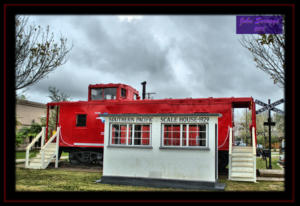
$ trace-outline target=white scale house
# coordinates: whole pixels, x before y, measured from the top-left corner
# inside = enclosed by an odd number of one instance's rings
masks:
[[[218,152],[217,148],[218,138],[218,118],[222,115],[211,113],[177,114],[167,114],[99,114],[100,118],[105,121],[104,142],[104,155],[103,176],[97,182],[108,184],[129,185],[156,187],[168,187],[190,189],[219,190],[224,190],[226,184],[218,183]]]

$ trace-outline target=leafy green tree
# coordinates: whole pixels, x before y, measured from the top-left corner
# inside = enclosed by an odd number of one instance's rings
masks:
[[[17,131],[16,134],[16,145],[17,147],[24,142],[24,140],[31,137],[35,137],[40,133],[42,129],[42,125],[35,123],[34,123],[29,127],[24,127]]]
[[[274,128],[274,135],[275,135],[280,138],[284,137],[285,135],[285,126],[284,115],[278,113],[274,113],[273,117],[273,121],[277,123],[276,124]]]
[[[15,52],[16,90],[24,88],[33,84],[42,79],[51,72],[60,66],[66,63],[67,55],[70,51],[72,47],[70,48],[67,47],[67,39],[63,37],[60,38],[59,42],[55,42],[53,33],[50,34],[49,26],[44,30],[39,26],[27,26],[29,17],[16,16],[16,39]]]

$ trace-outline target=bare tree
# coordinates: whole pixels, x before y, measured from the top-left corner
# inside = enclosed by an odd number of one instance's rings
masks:
[[[50,92],[50,96],[47,96],[53,101],[51,102],[55,102],[68,101],[68,100],[70,96],[66,94],[63,92],[59,91],[56,87],[50,87],[52,86],[48,87],[48,91]]]
[[[285,64],[285,41],[284,34],[260,34],[258,35],[243,35],[240,41],[241,45],[246,48],[250,51],[253,57],[257,67],[263,71],[269,74],[274,81],[274,84],[276,84],[280,87],[284,87],[285,83],[284,74],[286,65]]]
[[[29,17],[16,16],[16,38],[15,59],[16,81],[16,90],[24,88],[35,83],[43,78],[52,71],[53,71],[58,67],[66,63],[66,58],[68,54],[72,47],[67,48],[67,39],[62,37],[60,38],[59,43],[55,42],[53,33],[50,34],[49,27],[48,25],[45,31],[39,26],[36,27],[31,25],[29,26],[27,25]]]

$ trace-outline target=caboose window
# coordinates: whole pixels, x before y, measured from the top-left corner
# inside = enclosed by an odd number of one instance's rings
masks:
[[[111,129],[110,136],[111,142],[110,140],[111,145],[126,145],[131,146],[146,145],[150,145],[151,131],[150,129],[151,125],[149,124],[111,124]]]
[[[126,89],[122,88],[121,89],[121,96],[122,98],[126,98]]]
[[[162,136],[163,140],[162,142],[163,146],[172,146],[193,147],[206,147],[207,145],[207,124],[163,124],[162,127]]]
[[[112,100],[116,99],[117,89],[118,88],[92,88],[91,91],[91,99],[94,100]]]
[[[76,117],[76,126],[79,127],[85,127],[86,125],[86,114],[78,114]]]
[[[112,100],[116,99],[117,89],[118,88],[106,88],[102,89],[105,91],[103,91],[104,95],[104,99],[108,100]]]

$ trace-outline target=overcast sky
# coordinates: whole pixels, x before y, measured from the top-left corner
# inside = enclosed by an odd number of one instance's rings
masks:
[[[48,75],[48,77],[22,91],[28,100],[44,103],[50,102],[48,87],[54,86],[61,91],[71,96],[71,101],[88,100],[88,84],[105,83],[122,83],[130,85],[142,93],[141,81],[147,81],[147,92],[155,92],[154,99],[167,98],[183,98],[190,97],[195,98],[218,97],[252,97],[267,103],[269,98],[273,102],[284,97],[284,90],[275,85],[268,75],[257,68],[250,53],[239,44],[240,35],[236,34],[236,15],[183,15],[159,16],[155,15],[135,16],[101,15],[95,15],[85,16],[81,15],[73,16],[43,15],[41,16],[31,16],[30,21],[45,28],[48,24],[56,37],[65,36],[73,47],[67,63]]]

